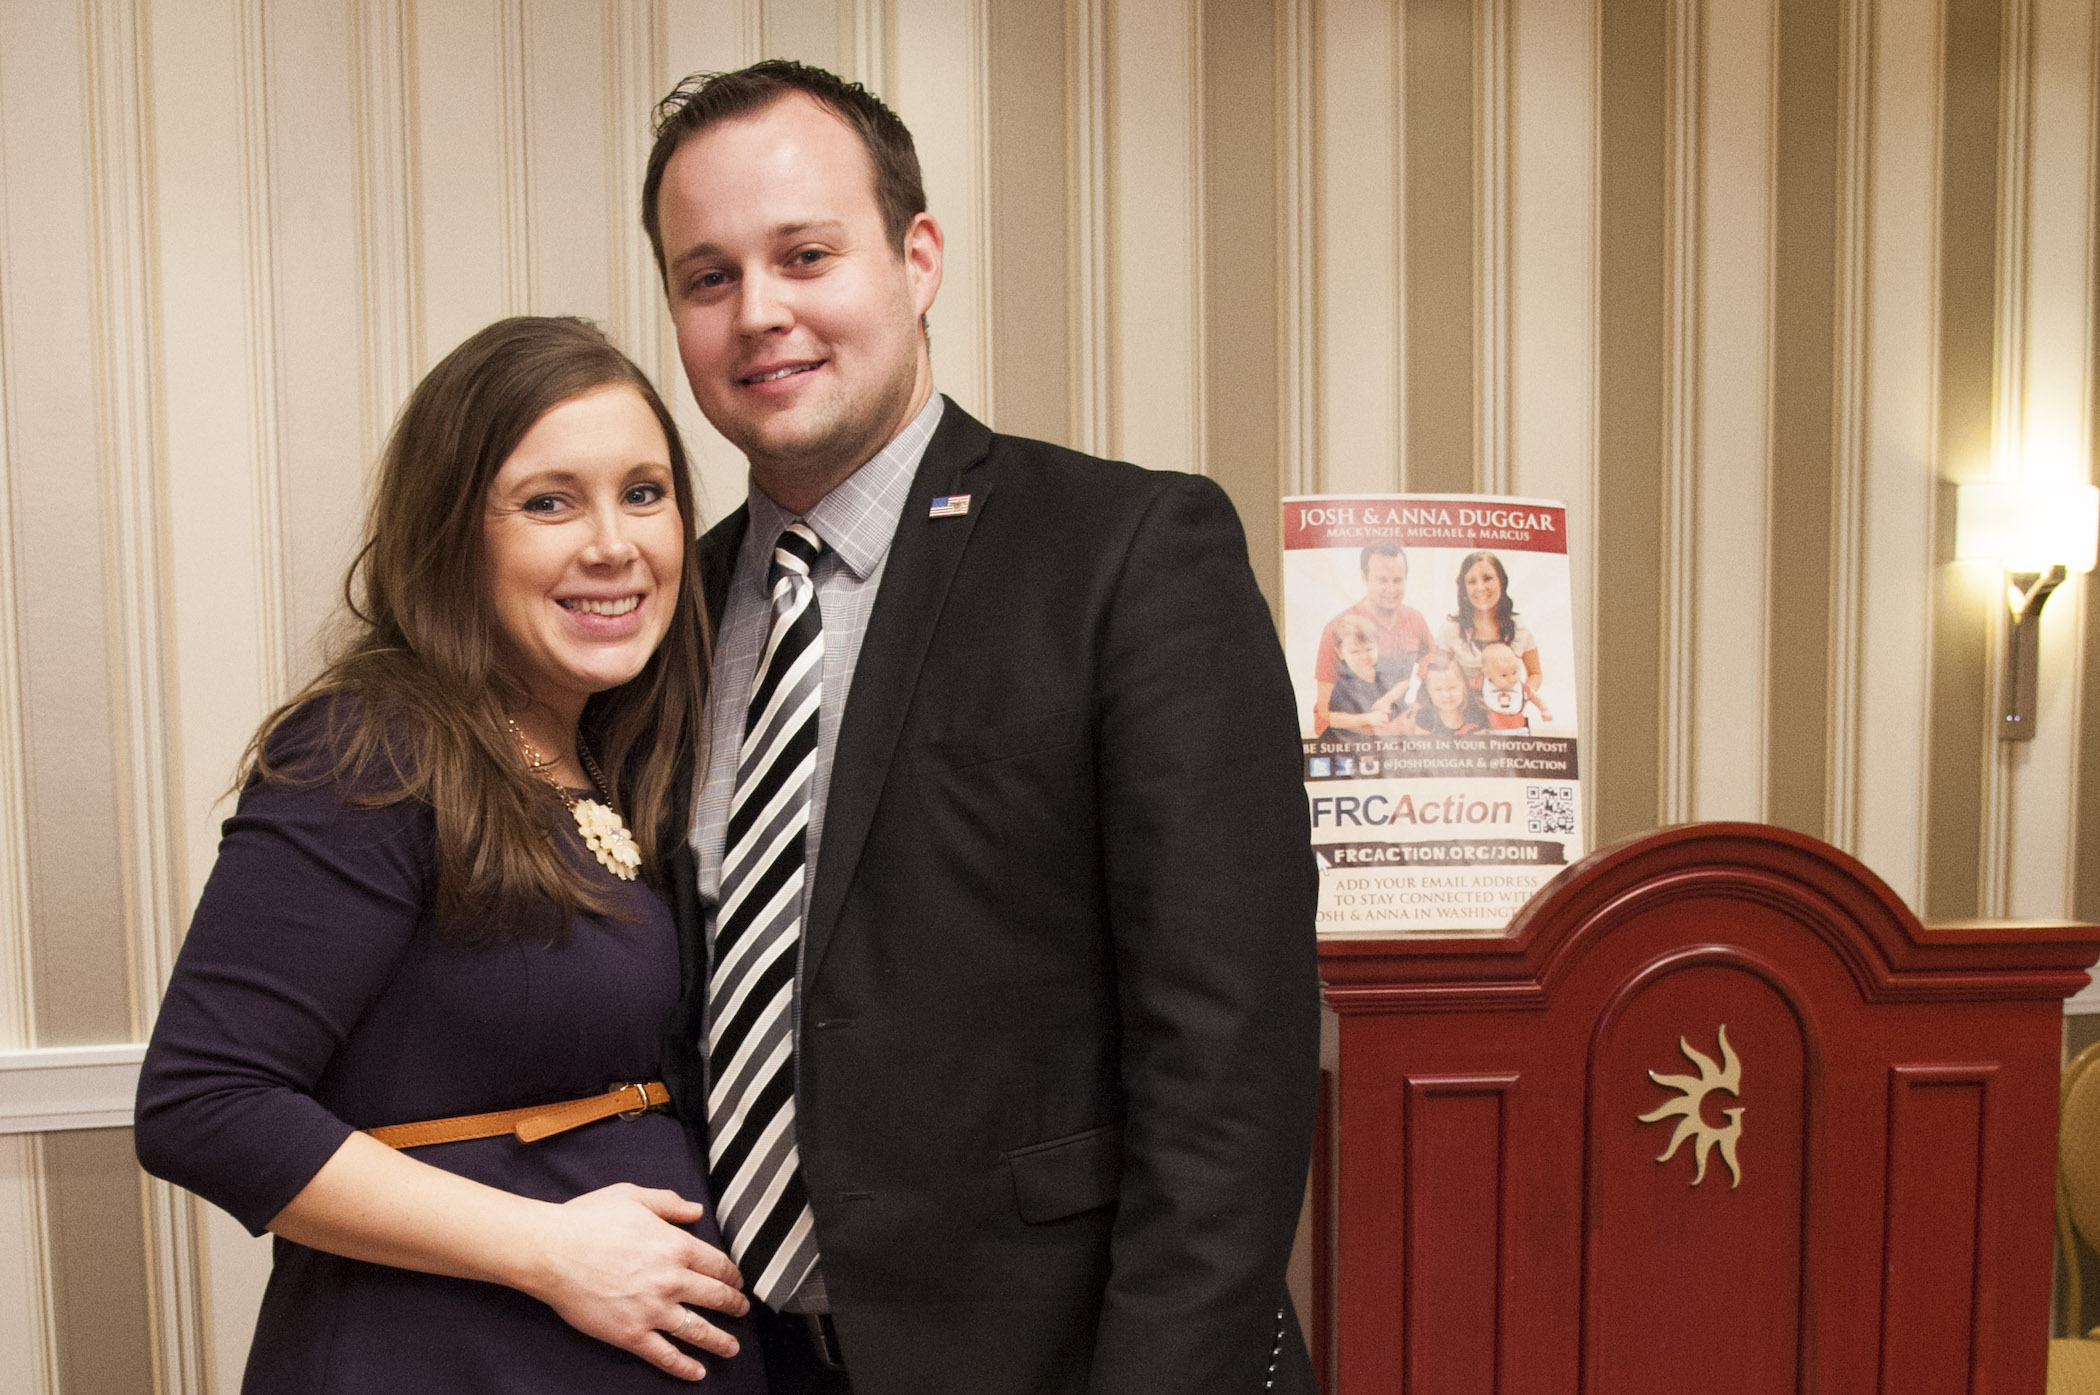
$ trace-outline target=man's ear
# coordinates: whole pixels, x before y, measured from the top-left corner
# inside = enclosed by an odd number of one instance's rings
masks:
[[[903,259],[912,290],[915,311],[922,317],[930,310],[941,284],[943,269],[944,238],[940,227],[930,214],[923,211],[915,215],[905,234],[902,251]]]

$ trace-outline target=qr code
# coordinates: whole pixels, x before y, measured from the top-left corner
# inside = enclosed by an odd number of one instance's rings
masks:
[[[1573,835],[1576,831],[1575,789],[1567,786],[1529,785],[1526,789],[1527,800],[1528,832],[1533,835]]]

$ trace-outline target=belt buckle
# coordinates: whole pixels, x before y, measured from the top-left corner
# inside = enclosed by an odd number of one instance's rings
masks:
[[[616,1116],[623,1120],[629,1120],[639,1117],[650,1109],[646,1085],[634,1082],[619,1082],[610,1086],[607,1093],[617,1093],[629,1090],[636,1092],[640,1103],[634,1108],[622,1111]]]
[[[827,1312],[799,1314],[805,1325],[819,1366],[826,1371],[845,1372],[843,1356],[831,1314]]]

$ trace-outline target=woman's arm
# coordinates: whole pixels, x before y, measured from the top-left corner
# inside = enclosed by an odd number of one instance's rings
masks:
[[[668,1191],[618,1183],[558,1205],[510,1194],[418,1161],[362,1133],[353,1133],[269,1225],[270,1231],[304,1246],[368,1262],[502,1284],[537,1297],[577,1329],[630,1352],[686,1380],[701,1379],[702,1366],[663,1336],[683,1323],[678,1304],[690,1304],[739,1315],[749,1309],[730,1259],[677,1226],[701,1219],[703,1206]],[[738,1352],[736,1339],[698,1317],[683,1329],[681,1339],[726,1358]]]

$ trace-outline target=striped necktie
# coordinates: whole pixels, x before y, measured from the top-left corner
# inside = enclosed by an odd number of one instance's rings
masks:
[[[817,1261],[813,1222],[800,1169],[795,1127],[792,1006],[801,928],[810,791],[816,759],[823,662],[821,622],[812,573],[823,545],[807,525],[797,521],[781,533],[770,570],[771,626],[750,697],[727,827],[708,1001],[710,1180],[722,1231],[751,1293],[776,1308],[796,1292]]]

